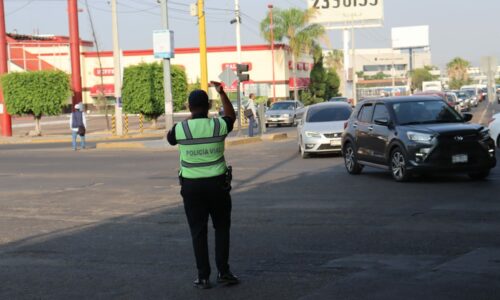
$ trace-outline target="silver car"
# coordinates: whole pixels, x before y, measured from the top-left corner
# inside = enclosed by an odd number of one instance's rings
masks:
[[[298,139],[299,151],[302,157],[306,158],[313,153],[341,153],[341,137],[344,130],[344,125],[349,118],[352,112],[352,108],[350,104],[343,102],[326,102],[308,106],[306,109],[303,117],[299,123],[298,128]]]
[[[276,126],[286,125],[291,126],[296,125],[296,121],[302,117],[304,105],[301,101],[295,100],[287,100],[285,101],[280,101],[273,103],[271,107],[266,111],[266,128],[270,125],[278,125]]]

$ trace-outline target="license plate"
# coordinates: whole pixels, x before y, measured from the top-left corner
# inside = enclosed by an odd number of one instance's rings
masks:
[[[331,140],[330,143],[331,146],[341,146],[341,140],[339,139],[334,139],[336,140]]]
[[[468,161],[468,155],[464,154],[461,154],[457,155],[453,155],[452,158],[452,163],[456,164],[459,163],[467,163]]]

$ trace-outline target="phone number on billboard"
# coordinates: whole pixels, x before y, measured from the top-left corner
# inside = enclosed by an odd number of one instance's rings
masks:
[[[315,0],[313,6],[314,8],[319,9],[324,8],[322,9],[333,8],[340,8],[341,6],[346,7],[357,7],[376,6],[379,4],[379,0]]]

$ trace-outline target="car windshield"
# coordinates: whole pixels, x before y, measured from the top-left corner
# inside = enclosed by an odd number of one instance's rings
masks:
[[[348,107],[336,106],[328,107],[322,106],[324,107],[318,106],[320,107],[313,107],[308,110],[307,114],[307,118],[306,122],[312,123],[325,122],[344,121],[348,120],[351,114],[352,110]]]
[[[293,110],[294,108],[294,103],[290,102],[279,102],[275,103],[271,106],[270,110]]]
[[[456,93],[458,98],[463,98],[461,99],[466,98],[468,97],[468,94],[464,92],[458,92]]]
[[[437,123],[450,123],[463,122],[462,117],[456,111],[443,101],[417,101],[393,103],[392,107],[395,113],[398,124],[401,125],[428,124]]]
[[[475,95],[475,91],[473,90],[464,90],[465,93],[470,96],[474,96]]]

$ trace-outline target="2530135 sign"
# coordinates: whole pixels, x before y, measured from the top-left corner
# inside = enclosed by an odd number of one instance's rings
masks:
[[[308,0],[308,8],[313,9],[316,11],[311,21],[315,23],[325,24],[329,29],[344,28],[348,26],[361,27],[374,27],[381,26],[383,22],[384,12],[384,0]]]
[[[352,7],[357,7],[376,6],[379,4],[379,0],[314,0],[314,2],[313,7],[317,9],[323,9],[334,8],[347,7],[345,8]]]

